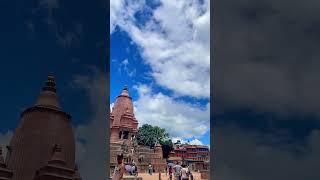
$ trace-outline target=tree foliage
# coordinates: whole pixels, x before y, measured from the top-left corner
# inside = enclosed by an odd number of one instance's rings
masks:
[[[171,139],[168,139],[160,141],[161,146],[162,144],[163,156],[164,158],[168,158],[169,154],[173,149],[173,144]]]
[[[170,138],[169,140],[169,135],[164,129],[157,126],[153,126],[146,124],[143,125],[143,126],[139,128],[137,137],[137,141],[139,145],[143,145],[148,146],[152,148],[157,144],[155,143],[159,143],[162,145],[163,153],[164,158],[167,158],[169,154],[173,147],[173,143],[172,142]]]

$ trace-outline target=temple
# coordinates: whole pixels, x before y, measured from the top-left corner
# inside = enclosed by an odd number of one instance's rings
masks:
[[[111,135],[110,136],[111,142],[113,142],[120,141],[118,142],[124,141],[135,138],[138,131],[138,121],[135,119],[133,109],[132,99],[129,95],[127,86],[125,86],[122,92],[117,98],[116,102],[112,110],[110,118]]]
[[[31,107],[22,112],[20,122],[10,142],[5,161],[3,159],[2,151],[0,151],[0,179],[25,180],[59,180],[63,179],[74,180],[79,180],[81,179],[75,163],[75,140],[73,130],[71,124],[71,116],[62,110],[56,92],[56,84],[53,76],[49,75],[47,80],[34,106]]]
[[[157,172],[165,169],[166,165],[166,161],[163,157],[162,147],[159,143],[153,148],[146,146],[138,145],[136,139],[138,131],[138,122],[134,115],[134,111],[132,99],[129,95],[127,86],[125,86],[122,91],[120,95],[118,96],[110,114],[110,160],[111,158],[110,166],[111,166],[110,170],[112,171],[116,165],[117,162],[116,157],[117,154],[122,153],[124,154],[124,163],[129,164],[135,163],[138,167],[139,172],[143,172],[147,171],[148,164],[151,164]]]

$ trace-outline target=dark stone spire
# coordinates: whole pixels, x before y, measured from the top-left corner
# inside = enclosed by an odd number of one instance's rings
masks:
[[[10,142],[10,146],[13,147],[6,159],[6,164],[8,168],[14,172],[13,180],[34,180],[36,172],[38,172],[37,177],[41,180],[48,180],[51,176],[50,172],[53,167],[55,175],[58,178],[61,174],[72,178],[74,172],[75,156],[75,138],[71,123],[71,116],[69,115],[61,109],[56,91],[56,85],[54,75],[49,75],[34,106],[31,107],[22,112],[20,122]]]
[[[54,76],[51,74],[49,74],[41,93],[40,94],[35,105],[38,106],[46,107],[56,109],[61,109],[56,92],[56,85]]]
[[[44,91],[49,91],[56,92],[56,85],[54,76],[51,74],[49,74],[48,77],[47,81],[45,82],[45,86],[41,89]]]

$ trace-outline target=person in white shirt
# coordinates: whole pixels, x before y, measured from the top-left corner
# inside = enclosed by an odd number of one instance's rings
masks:
[[[188,167],[187,169],[186,165],[182,165],[181,174],[181,180],[187,180],[190,178],[188,176],[189,172]]]

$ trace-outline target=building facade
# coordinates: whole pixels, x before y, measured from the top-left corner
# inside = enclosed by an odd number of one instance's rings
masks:
[[[174,145],[174,149],[170,152],[169,156],[168,161],[174,162],[180,162],[180,163],[189,165],[192,169],[197,171],[200,170],[207,170],[209,169],[210,153],[209,147],[200,145],[180,144],[182,143],[178,140]]]

